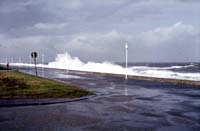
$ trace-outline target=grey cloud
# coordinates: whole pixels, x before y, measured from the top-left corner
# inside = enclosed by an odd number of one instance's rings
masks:
[[[6,32],[14,30],[16,30],[34,25],[36,23],[42,22],[46,22],[50,21],[52,16],[43,10],[42,7],[43,6],[41,3],[30,5],[22,5],[23,1],[15,1],[17,2],[11,1],[5,1],[7,2],[2,2],[4,3],[0,5],[0,19],[1,17],[0,26],[0,31],[5,33]],[[19,31],[18,33],[20,33]]]
[[[178,1],[185,2],[200,2],[199,0],[180,0]]]
[[[127,42],[129,43],[129,51],[130,61],[138,61],[142,62],[147,61],[151,62],[152,61],[163,61],[167,62],[174,61],[178,62],[189,61],[187,62],[194,61],[198,61],[200,57],[199,55],[199,51],[198,47],[200,46],[198,42],[200,33],[199,30],[192,26],[181,23],[177,23],[167,27],[163,27],[141,33],[137,35],[124,34],[116,31],[112,31],[108,33],[104,34],[92,34],[88,35],[88,34],[84,35],[84,34],[76,36],[66,45],[66,49],[70,49],[72,54],[76,56],[80,56],[80,58],[90,60],[97,59],[95,60],[124,61],[124,43]],[[85,54],[83,56],[80,54]]]
[[[139,62],[147,61],[195,61],[199,59],[198,41],[199,37],[199,29],[195,29],[193,26],[180,23],[178,23],[171,26],[158,28],[135,35],[125,34],[115,30],[105,33],[84,33],[78,34],[71,36],[66,36],[68,35],[50,37],[46,36],[42,36],[22,38],[4,39],[3,43],[7,46],[4,53],[8,55],[14,54],[15,50],[18,50],[18,55],[25,55],[24,59],[28,60],[27,59],[29,54],[32,50],[37,50],[41,55],[42,53],[47,54],[46,60],[51,61],[57,53],[63,53],[67,51],[74,56],[78,56],[81,59],[85,61],[124,61],[124,43],[127,42],[129,43],[129,61],[141,61]],[[25,48],[27,50],[21,50]]]
[[[187,61],[189,62],[194,61],[198,61],[200,57],[199,54],[199,46],[200,46],[198,42],[200,33],[199,28],[196,28],[190,25],[186,25],[181,23],[177,23],[173,25],[168,27],[158,28],[154,30],[142,33],[137,39],[138,40],[145,45],[147,45],[143,48],[146,48],[145,53],[147,57],[146,61],[156,59],[159,61],[163,61],[164,60],[169,62],[170,61],[175,61],[180,62]]]
[[[196,19],[192,13],[192,10],[198,10],[200,5],[191,6],[195,0],[191,1],[181,0],[171,0],[167,1],[163,0],[83,0],[0,0],[0,33],[4,37],[0,37],[0,53],[3,58],[14,56],[18,57],[21,56],[26,60],[30,52],[33,50],[46,54],[46,60],[50,61],[55,57],[57,53],[63,53],[68,50],[72,55],[80,57],[83,61],[102,61],[106,60],[113,61],[124,61],[124,43],[129,42],[130,61],[190,61],[195,60],[199,57],[196,52],[200,52],[194,47],[197,47],[199,43],[194,40],[198,38],[196,26],[194,24]],[[179,21],[182,21],[187,24],[180,24],[178,29],[171,25]],[[175,29],[171,32],[167,31],[171,29]],[[179,4],[186,2],[188,4]],[[161,27],[160,30],[156,27]],[[179,15],[184,15],[183,17]]]
[[[83,2],[79,0],[71,0],[67,1],[63,0],[57,0],[59,1],[51,0],[48,1],[42,0],[29,1],[12,1],[2,2],[5,4],[1,4],[0,17],[2,19],[0,22],[0,31],[5,33],[6,31],[10,35],[19,36],[21,32],[23,37],[25,34],[34,35],[34,33],[39,33],[42,31],[31,28],[35,25],[41,23],[48,24],[56,24],[67,23],[70,25],[66,28],[63,28],[63,33],[70,32],[70,33],[91,30],[98,27],[98,30],[106,30],[104,29],[110,30],[113,28],[115,23],[119,23],[121,21],[134,19],[150,12],[154,13],[154,11],[143,11],[137,8],[132,11],[127,10],[126,7],[131,9],[130,5],[134,5],[142,1],[135,0],[115,1],[113,0],[109,2],[105,1],[98,1],[100,0],[94,1],[88,0]],[[44,29],[42,32],[45,32]],[[144,1],[146,0],[141,0]],[[50,31],[45,31],[48,32]]]

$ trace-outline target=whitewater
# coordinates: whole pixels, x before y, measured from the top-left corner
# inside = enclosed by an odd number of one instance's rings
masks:
[[[122,65],[109,62],[104,62],[100,63],[94,62],[87,62],[85,63],[81,61],[78,57],[73,57],[67,52],[63,54],[58,54],[53,62],[49,62],[48,64],[37,64],[38,67],[49,68],[62,69],[69,70],[73,70],[91,72],[105,73],[116,74],[125,75],[126,73],[130,76],[143,76],[147,77],[166,78],[182,80],[185,80],[200,81],[200,73],[198,72],[177,72],[172,70],[175,69],[179,69],[190,68],[197,65],[193,64],[182,66],[177,66],[159,67],[139,66],[129,66],[126,70]],[[34,64],[22,63],[10,63],[10,65],[15,66],[19,66],[34,67]]]

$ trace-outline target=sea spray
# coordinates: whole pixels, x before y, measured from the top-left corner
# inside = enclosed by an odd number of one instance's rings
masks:
[[[123,66],[109,62],[95,63],[97,62],[89,62],[85,63],[81,61],[78,57],[73,57],[67,52],[63,54],[58,54],[53,62],[50,62],[46,65],[42,64],[38,64],[38,67],[51,68],[61,69],[72,70],[84,71],[93,72],[107,73],[116,74],[120,74],[125,75],[126,71],[126,70]],[[127,69],[127,73],[128,75],[145,76],[149,77],[166,78],[178,79],[183,80],[187,80],[200,81],[200,73],[198,72],[191,73],[183,72],[176,72],[169,69],[176,69],[183,68],[192,67],[195,65],[177,66],[172,66],[174,65],[167,67],[158,67],[138,66],[132,66]],[[12,63],[12,65],[17,66],[27,66],[31,67],[35,66],[33,64],[21,63]]]
[[[78,57],[71,57],[67,52],[63,54],[58,54],[55,61],[48,64],[48,67],[53,68],[65,69],[74,70],[86,71],[97,72],[107,73],[120,74],[125,74],[126,69],[119,65],[109,62],[98,63],[94,62],[89,62],[85,63],[81,61]],[[129,73],[133,74],[132,70],[129,70]]]

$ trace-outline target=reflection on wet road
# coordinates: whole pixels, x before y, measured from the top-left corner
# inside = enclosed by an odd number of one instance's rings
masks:
[[[137,131],[150,131],[154,130],[159,131],[175,131],[179,130],[183,131],[192,130],[196,131],[200,130],[200,88],[189,86],[179,85],[175,85],[167,83],[162,83],[152,82],[133,80],[115,77],[101,75],[73,72],[69,72],[61,70],[45,69],[43,73],[39,69],[39,73],[45,77],[72,84],[96,93],[96,96],[86,100],[74,102],[41,106],[30,106],[10,108],[0,108],[0,129],[9,130],[23,129],[24,130],[99,130],[105,130],[103,131],[111,130],[122,131],[126,130]],[[33,73],[33,69],[22,69],[22,70],[29,73]]]

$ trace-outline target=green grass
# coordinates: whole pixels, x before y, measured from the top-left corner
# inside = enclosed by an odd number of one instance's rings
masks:
[[[55,81],[39,77],[37,77],[19,72],[15,71],[11,71],[7,72],[0,72],[0,98],[75,98],[85,96],[93,94],[89,92],[84,90],[77,87],[76,87]]]

